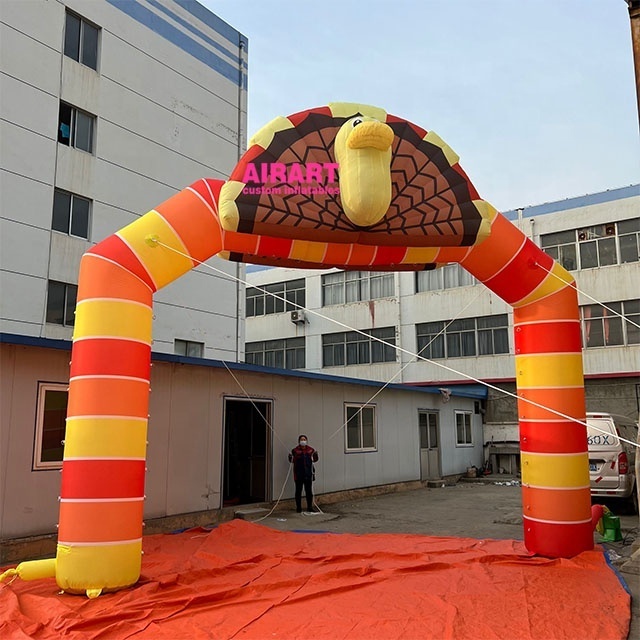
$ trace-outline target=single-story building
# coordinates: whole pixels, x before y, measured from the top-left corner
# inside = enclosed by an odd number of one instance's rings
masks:
[[[483,448],[481,404],[486,392],[477,387],[445,389],[418,387],[166,354],[153,353],[148,437],[145,520],[233,507],[293,498],[294,486],[287,457],[301,432],[308,435],[310,444],[319,452],[314,489],[320,505],[323,495],[348,490],[455,476],[483,463]],[[0,463],[0,540],[50,534],[56,531],[71,342],[0,333],[1,392]]]

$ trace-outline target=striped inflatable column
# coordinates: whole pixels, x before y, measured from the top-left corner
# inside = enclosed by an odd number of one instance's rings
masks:
[[[99,245],[83,257],[80,272],[71,367],[61,491],[56,570],[57,583],[64,591],[79,592],[115,588],[120,584],[135,584],[140,565],[152,319],[152,285],[116,261],[101,255],[106,246]]]
[[[571,557],[593,547],[586,430],[584,426],[571,421],[573,417],[584,422],[585,408],[578,303],[571,275],[539,248],[503,216],[494,212],[490,237],[472,250],[459,263],[491,290],[514,307],[516,378],[520,427],[524,530],[525,544],[530,551],[547,557]],[[535,405],[549,408],[569,417],[564,418]]]
[[[222,240],[215,206],[222,182],[202,180],[181,192],[95,247],[83,257],[80,271],[70,378],[66,434],[62,474],[56,572],[57,583],[65,591],[96,596],[103,591],[112,591],[134,584],[139,578],[141,561],[145,468],[152,331],[152,297],[154,292],[221,250]],[[185,255],[154,246],[150,238],[156,239]]]
[[[570,418],[585,422],[585,400],[581,346],[581,335],[577,294],[571,285],[549,294],[548,290],[535,292],[535,300],[514,308],[515,353],[519,411],[525,536],[527,547],[542,555],[553,557],[571,557],[593,547],[593,536],[586,428]],[[556,266],[556,273],[568,282],[572,282],[571,276]],[[568,417],[563,417],[541,407],[547,407]]]

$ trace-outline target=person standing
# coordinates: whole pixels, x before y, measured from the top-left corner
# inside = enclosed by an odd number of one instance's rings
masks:
[[[308,439],[306,435],[301,434],[298,439],[298,446],[294,448],[288,456],[289,462],[293,464],[295,488],[295,493],[296,509],[298,513],[302,512],[301,504],[302,500],[302,490],[304,486],[307,507],[307,511],[312,511],[313,499],[312,484],[315,479],[315,471],[313,463],[317,462],[319,458],[317,451],[308,445]]]

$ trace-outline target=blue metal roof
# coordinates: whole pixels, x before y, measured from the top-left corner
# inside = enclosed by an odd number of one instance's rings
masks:
[[[427,386],[415,386],[410,383],[402,384],[355,378],[296,370],[284,369],[241,363],[202,358],[196,358],[164,353],[152,352],[152,361],[175,363],[216,368],[228,368],[232,370],[252,372],[263,374],[307,379],[344,384],[350,384],[380,388],[384,387],[396,390],[410,391],[434,394],[440,394],[440,387],[431,385]],[[14,344],[71,351],[72,341],[4,333],[0,333],[0,343]],[[447,383],[446,388],[450,390],[452,396],[480,399],[487,398],[487,389],[482,385],[478,384],[474,385],[466,384],[454,385]]]
[[[522,216],[526,218],[549,214],[570,209],[609,202],[639,196],[640,194],[640,183],[623,187],[609,190],[602,192],[569,198],[564,200],[523,207],[522,210]],[[518,216],[518,209],[502,212],[505,217],[510,220],[517,220]]]

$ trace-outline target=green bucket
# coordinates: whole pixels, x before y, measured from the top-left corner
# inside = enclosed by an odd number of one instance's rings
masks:
[[[621,541],[622,537],[619,517],[611,514],[603,514],[603,524],[604,528],[603,541],[610,542]]]

